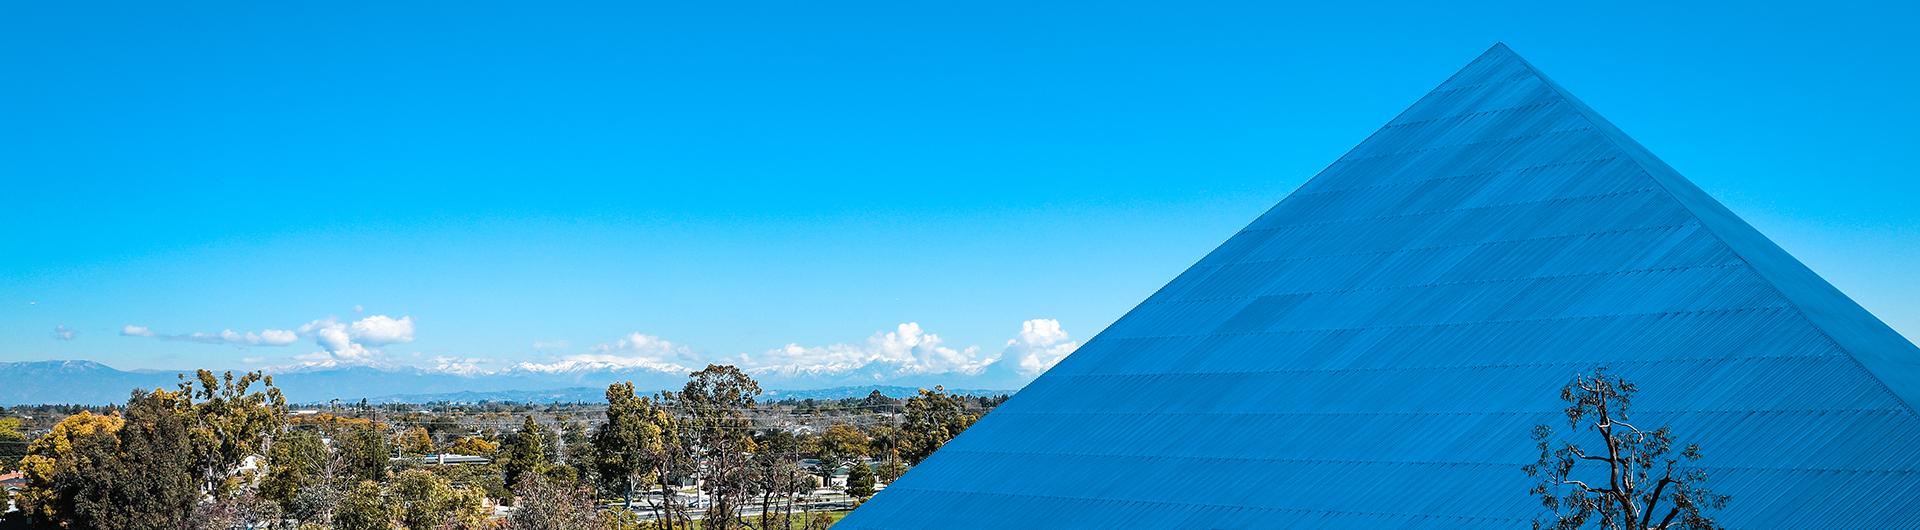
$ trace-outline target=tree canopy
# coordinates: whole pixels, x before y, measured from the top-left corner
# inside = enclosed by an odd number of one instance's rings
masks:
[[[1551,425],[1537,425],[1531,433],[1540,454],[1537,461],[1522,468],[1536,482],[1529,491],[1549,513],[1533,524],[1536,529],[1575,530],[1592,523],[1605,530],[1715,530],[1722,528],[1706,512],[1724,507],[1731,498],[1709,490],[1705,470],[1686,464],[1700,460],[1703,454],[1697,445],[1688,445],[1674,456],[1675,441],[1669,425],[1647,430],[1630,423],[1629,410],[1638,387],[1624,378],[1613,375],[1606,367],[1597,367],[1589,374],[1578,375],[1561,389],[1560,398],[1568,404],[1564,411],[1570,431],[1590,430],[1599,438],[1598,450],[1589,451],[1588,446],[1568,440],[1555,441]]]

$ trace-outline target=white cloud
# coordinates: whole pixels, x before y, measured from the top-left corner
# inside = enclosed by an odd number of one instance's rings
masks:
[[[1077,349],[1081,343],[1072,340],[1056,319],[1034,319],[1023,322],[1021,332],[1015,338],[1008,340],[1000,358],[1015,363],[1018,374],[1029,377],[1036,376],[1050,368]]]
[[[570,346],[570,342],[566,340],[552,340],[548,341],[536,341],[531,344],[532,348],[536,350],[550,350],[563,349]]]
[[[788,375],[839,375],[864,371],[874,379],[923,374],[951,374],[978,375],[999,358],[982,356],[978,347],[955,348],[946,346],[941,336],[924,331],[917,322],[898,324],[894,331],[876,333],[863,344],[837,344],[810,347],[792,344],[766,352],[757,358],[746,356],[743,360],[750,371]]]
[[[299,335],[312,337],[323,350],[331,364],[314,364],[310,358],[307,364],[311,366],[332,366],[338,364],[379,364],[382,353],[373,346],[410,342],[414,339],[414,326],[410,315],[396,319],[383,315],[374,315],[349,323],[343,323],[332,317],[312,321],[298,328]]]
[[[297,341],[298,337],[294,331],[282,330],[268,329],[260,332],[259,335],[263,342],[275,345],[290,344]]]
[[[357,342],[372,345],[381,345],[410,342],[414,339],[414,326],[410,316],[404,316],[399,319],[395,319],[382,315],[373,315],[354,322],[348,328],[351,337]]]
[[[51,334],[55,339],[63,341],[70,341],[74,339],[77,334],[77,331],[65,325],[56,325]]]
[[[692,349],[656,336],[636,332],[628,335],[613,343],[597,345],[593,349],[593,353],[567,356],[549,363],[537,363],[523,362],[516,367],[521,370],[547,373],[605,370],[640,369],[663,372],[690,372],[687,366],[681,363],[692,362],[696,357]]]
[[[244,347],[249,346],[287,346],[297,341],[297,336],[293,331],[273,329],[267,329],[257,332],[240,332],[229,329],[216,333],[197,332],[182,334],[158,333],[145,326],[125,325],[119,333],[124,336],[144,337],[170,341],[191,342],[209,344],[225,344]]]

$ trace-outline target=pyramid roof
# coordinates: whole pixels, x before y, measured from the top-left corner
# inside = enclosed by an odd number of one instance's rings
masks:
[[[1603,365],[1640,384],[1634,418],[1673,426],[1680,441],[1700,444],[1715,490],[1734,497],[1717,519],[1731,528],[1814,527],[1887,528],[1920,526],[1920,514],[1904,502],[1920,477],[1920,351],[1505,46],[1495,45],[841,523],[845,528],[1457,528],[1470,524],[1521,529],[1542,513],[1520,468],[1538,455],[1527,433],[1536,424],[1566,428],[1557,389],[1575,374]]]

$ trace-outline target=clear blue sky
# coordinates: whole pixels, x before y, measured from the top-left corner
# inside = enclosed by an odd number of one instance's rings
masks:
[[[355,3],[349,2],[7,3],[0,14],[0,361],[88,357],[123,368],[277,366],[342,354],[320,335],[342,329],[384,363],[429,366],[437,356],[493,368],[646,351],[692,362],[758,355],[791,344],[818,357],[887,348],[885,331],[928,352],[996,356],[1031,319],[1056,319],[1068,337],[1043,329],[1037,348],[1087,339],[1495,41],[1504,41],[1909,338],[1920,336],[1920,178],[1920,20],[1911,4],[1729,2],[1718,5],[1517,2],[1456,8],[1429,2],[1349,8],[1342,3],[857,2]],[[408,319],[395,330],[351,327],[373,315]],[[898,329],[905,322],[942,337],[938,346]],[[635,332],[674,343],[670,347],[619,341]],[[263,334],[269,329],[299,333],[292,345]]]

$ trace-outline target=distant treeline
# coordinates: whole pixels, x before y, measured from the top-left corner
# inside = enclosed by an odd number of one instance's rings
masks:
[[[171,389],[134,390],[124,406],[38,405],[0,409],[0,467],[23,471],[27,483],[14,500],[22,509],[7,523],[39,528],[150,529],[284,528],[289,529],[659,528],[748,529],[820,527],[833,520],[813,509],[867,498],[1006,399],[955,395],[937,387],[900,400],[875,391],[862,398],[762,401],[758,382],[733,366],[715,365],[690,374],[683,389],[638,395],[630,383],[611,385],[600,402],[559,404],[501,403],[371,404],[366,401],[289,406],[270,375],[198,372]],[[823,496],[824,485],[843,501]]]

